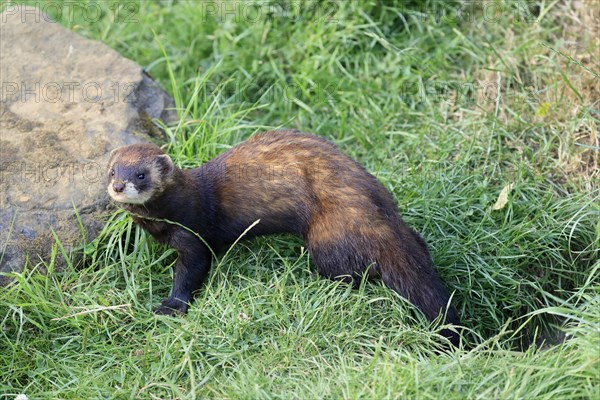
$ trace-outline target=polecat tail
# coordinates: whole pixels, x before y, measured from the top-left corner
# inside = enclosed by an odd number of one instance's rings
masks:
[[[379,263],[379,274],[384,283],[412,303],[426,316],[429,321],[434,321],[441,315],[440,323],[459,325],[460,321],[455,308],[449,304],[450,298],[441,280],[436,272],[424,241],[417,232],[410,230],[410,237],[403,235],[400,242],[402,249],[396,250],[394,256],[390,259],[390,250],[384,252],[386,256]],[[456,333],[444,328],[440,333],[448,338],[454,345],[458,347],[460,336]]]
[[[448,307],[449,297],[440,279],[436,273],[426,246],[422,238],[408,227],[400,220],[395,221],[398,226],[391,226],[395,222],[389,221],[370,227],[372,235],[356,232],[345,224],[343,219],[326,216],[313,222],[305,236],[310,252],[317,266],[318,272],[322,275],[332,279],[342,279],[357,284],[369,266],[368,277],[380,277],[386,285],[414,304],[432,322],[442,314],[442,322],[459,325],[458,315],[453,307]],[[460,335],[445,328],[441,333],[455,345],[459,344]],[[337,240],[326,240],[333,237]]]

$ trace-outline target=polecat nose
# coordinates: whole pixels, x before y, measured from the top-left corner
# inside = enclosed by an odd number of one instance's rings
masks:
[[[113,183],[113,190],[118,193],[124,192],[123,191],[126,186],[122,183]]]

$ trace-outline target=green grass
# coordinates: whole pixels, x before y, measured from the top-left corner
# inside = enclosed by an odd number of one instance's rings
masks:
[[[468,330],[465,347],[442,355],[435,350],[442,340],[399,297],[376,282],[366,282],[358,290],[311,274],[311,260],[300,239],[282,235],[237,244],[226,257],[218,260],[186,318],[155,317],[152,312],[170,289],[174,252],[156,244],[122,212],[109,215],[101,237],[86,246],[85,263],[75,267],[70,256],[65,271],[53,269],[62,257],[59,244],[44,276],[33,265],[15,276],[16,283],[0,291],[0,394],[10,399],[23,392],[31,398],[86,398],[377,399],[381,398],[584,399],[600,398],[600,235],[598,119],[600,94],[598,41],[589,28],[598,14],[592,1],[580,10],[565,1],[516,2],[495,1],[496,12],[478,2],[389,2],[295,3],[287,13],[270,1],[257,11],[240,2],[218,3],[173,0],[159,3],[97,2],[105,12],[99,20],[86,20],[79,11],[59,22],[80,34],[101,41],[145,67],[175,97],[182,123],[167,128],[167,150],[182,168],[199,165],[256,132],[277,127],[294,127],[327,137],[371,171],[394,195],[404,219],[425,236],[437,267]],[[491,209],[503,188],[513,183],[506,205],[498,210]],[[470,12],[457,16],[460,7]]]

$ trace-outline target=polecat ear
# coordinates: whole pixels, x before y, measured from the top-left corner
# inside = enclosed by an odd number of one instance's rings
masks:
[[[117,149],[113,149],[110,153],[108,163],[108,167],[110,168],[112,164],[113,159],[115,156],[117,152],[120,148],[115,148]]]
[[[156,156],[156,163],[159,168],[162,175],[165,176],[169,176],[174,172],[176,167],[175,166],[170,157],[166,154],[163,154]]]

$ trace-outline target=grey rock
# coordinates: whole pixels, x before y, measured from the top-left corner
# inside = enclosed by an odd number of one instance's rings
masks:
[[[32,13],[29,5],[26,14],[16,6],[0,15],[0,272],[20,271],[28,259],[32,265],[48,257],[54,242],[53,229],[65,248],[72,251],[84,238],[91,240],[103,225],[102,218],[110,209],[105,187],[105,169],[110,151],[119,146],[150,140],[150,136],[161,137],[162,132],[153,125],[152,119],[158,118],[168,123],[176,120],[172,99],[138,65],[101,43],[86,39],[53,22],[45,15]],[[83,222],[84,232],[80,229],[75,210]],[[0,284],[8,282],[7,278],[0,276]]]

